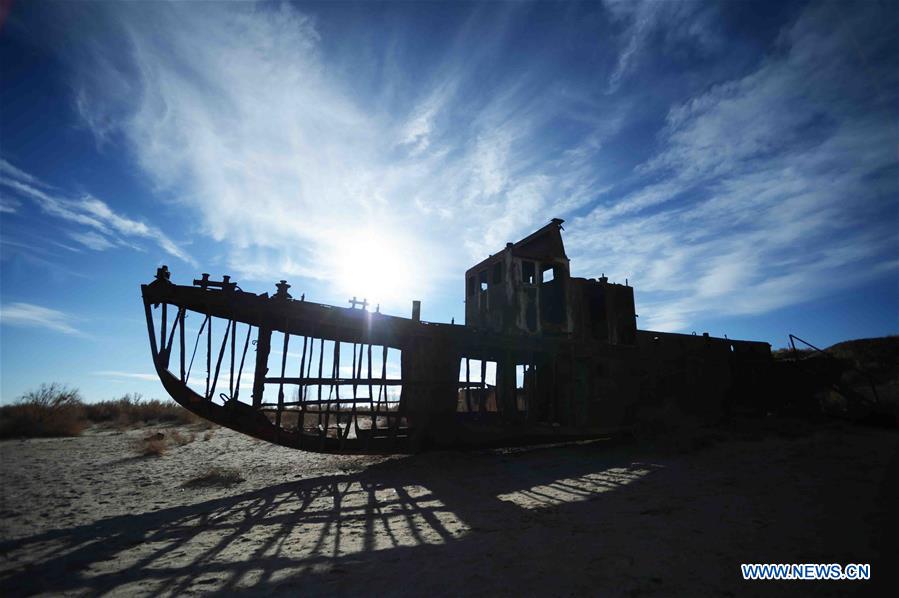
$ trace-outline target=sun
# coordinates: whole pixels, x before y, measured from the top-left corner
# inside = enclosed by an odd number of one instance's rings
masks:
[[[398,306],[412,301],[417,279],[415,264],[412,257],[410,244],[396,235],[366,229],[343,236],[334,253],[334,283],[336,291],[347,295],[348,299],[354,296],[360,299],[367,299],[372,310],[376,304]]]

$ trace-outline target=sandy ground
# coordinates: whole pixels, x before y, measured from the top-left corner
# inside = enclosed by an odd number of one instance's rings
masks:
[[[118,432],[92,430],[80,438],[0,442],[2,501],[0,508],[0,593],[163,595],[221,592],[230,594],[597,595],[843,595],[857,593],[897,594],[899,437],[894,431],[830,424],[798,433],[726,431],[710,446],[685,452],[606,442],[512,451],[448,452],[389,458],[325,457],[276,447],[222,429],[157,457],[136,457],[132,444],[149,430]],[[871,582],[745,582],[740,576],[740,562],[872,563]],[[188,489],[181,486],[213,465],[239,468],[246,480],[229,488]]]

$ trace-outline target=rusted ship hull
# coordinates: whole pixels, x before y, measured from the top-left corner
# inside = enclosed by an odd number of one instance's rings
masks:
[[[276,444],[312,451],[358,453],[410,452],[433,446],[503,446],[596,437],[616,429],[617,425],[572,426],[559,424],[550,412],[540,421],[533,407],[537,394],[567,393],[558,364],[573,350],[565,341],[549,342],[479,332],[463,326],[422,322],[361,310],[230,290],[174,285],[164,277],[142,287],[153,362],[164,388],[180,405],[215,423]],[[512,364],[533,364],[524,386],[509,375]],[[496,364],[494,385],[484,374],[488,364]],[[200,319],[199,330],[189,330],[188,322]],[[469,380],[459,378],[467,361]],[[399,353],[394,363],[386,357],[389,351]],[[387,368],[401,370],[395,378]]]
[[[466,275],[466,325],[432,323],[373,312],[352,301],[349,309],[292,299],[283,280],[274,296],[244,292],[227,277],[217,283],[205,275],[191,286],[172,284],[165,266],[142,292],[154,365],[166,390],[180,405],[213,422],[276,444],[312,451],[358,453],[402,453],[433,447],[507,446],[593,438],[627,429],[643,410],[666,404],[706,422],[715,420],[732,405],[753,400],[770,364],[770,346],[765,343],[637,330],[632,288],[601,280],[570,278],[560,235],[561,221],[554,222],[471,269]]]
[[[722,372],[739,371],[728,362],[729,346],[716,347],[720,339],[663,334],[672,355],[661,355],[659,333],[639,333],[644,347],[505,336],[455,325],[427,323],[370,312],[244,292],[175,285],[162,278],[142,288],[154,366],[166,391],[181,405],[209,421],[270,442],[309,451],[357,453],[403,453],[430,447],[505,446],[593,438],[628,428],[640,407],[666,395],[679,396],[706,417],[720,409],[721,398],[740,380],[732,373],[722,379]],[[386,357],[391,350],[400,353],[396,364]],[[492,381],[485,373],[490,364],[496,364]],[[681,343],[695,344],[694,354]],[[399,365],[399,375],[392,377],[394,366]]]

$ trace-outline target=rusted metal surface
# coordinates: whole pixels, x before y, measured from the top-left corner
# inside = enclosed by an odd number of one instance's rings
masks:
[[[274,295],[245,292],[227,276],[217,282],[205,274],[191,286],[173,284],[165,265],[142,291],[153,361],[164,387],[178,403],[211,421],[277,444],[313,451],[360,453],[410,452],[428,447],[500,446],[595,437],[628,427],[641,407],[668,400],[705,419],[714,419],[735,400],[748,400],[753,384],[771,361],[769,344],[637,330],[632,287],[599,279],[571,278],[561,235],[561,220],[557,220],[466,271],[466,325],[421,322],[417,302],[411,319],[369,311],[367,301],[353,298],[346,309],[292,298],[283,279]],[[206,366],[203,377],[196,374],[195,361],[198,347]]]

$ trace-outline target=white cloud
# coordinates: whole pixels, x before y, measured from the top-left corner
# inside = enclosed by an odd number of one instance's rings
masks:
[[[891,271],[887,257],[899,251],[895,227],[889,216],[897,198],[896,180],[885,173],[896,168],[895,139],[892,114],[883,90],[896,90],[896,74],[889,69],[878,71],[856,50],[854,36],[865,35],[871,55],[881,50],[891,34],[878,25],[878,8],[869,6],[835,22],[829,8],[811,5],[781,36],[779,47],[750,74],[715,86],[672,109],[660,137],[660,151],[636,170],[639,177],[652,182],[618,199],[606,202],[571,224],[571,253],[598,255],[585,265],[635,282],[642,326],[666,329],[685,329],[698,318],[762,313],[846,289]]]
[[[604,5],[614,20],[624,25],[622,35],[622,45],[615,68],[609,78],[607,93],[614,93],[618,90],[623,80],[640,65],[646,52],[650,36],[659,31],[664,32],[664,37],[661,41],[662,47],[666,48],[687,43],[698,49],[707,50],[717,47],[719,43],[712,20],[713,8],[704,3],[675,0],[605,0]]]
[[[400,146],[408,146],[411,154],[416,156],[427,150],[431,142],[431,136],[435,129],[435,120],[452,94],[451,89],[439,88],[430,95],[432,96],[417,107],[410,118],[400,130]]]
[[[545,213],[550,198],[572,210],[589,201],[594,174],[588,157],[598,153],[602,141],[593,137],[578,156],[564,156],[548,165],[539,128],[562,114],[584,113],[551,92],[535,95],[522,80],[510,81],[500,92],[478,100],[465,93],[482,85],[466,73],[472,57],[452,55],[431,81],[405,82],[415,95],[389,105],[347,93],[351,83],[337,77],[320,48],[321,39],[313,20],[291,7],[230,5],[226,11],[195,4],[152,5],[152,10],[140,5],[113,5],[101,20],[104,27],[82,33],[88,41],[74,50],[75,84],[84,120],[102,140],[120,134],[153,183],[197,213],[201,232],[225,245],[227,268],[236,276],[266,279],[296,275],[330,281],[334,271],[346,270],[347,244],[382,262],[390,257],[378,244],[362,248],[348,236],[372,237],[373,231],[389,238],[391,245],[431,256],[429,266],[410,259],[411,295],[426,298],[436,285],[457,279],[466,266],[561,213]]]
[[[77,242],[95,251],[102,251],[116,246],[104,236],[92,231],[81,232],[75,231],[70,231],[67,235]]]
[[[90,5],[97,26],[80,28],[71,50],[77,99],[84,120],[102,142],[121,137],[157,189],[186,206],[203,234],[222,243],[227,268],[236,276],[270,280],[291,275],[328,281],[358,254],[377,264],[394,251],[410,255],[411,296],[427,298],[432,286],[455,282],[466,267],[556,216],[569,218],[567,242],[575,274],[625,276],[636,284],[643,325],[682,329],[701,316],[759,313],[809,299],[883,272],[873,265],[896,245],[889,219],[878,218],[893,188],[875,175],[895,164],[891,107],[895,75],[859,65],[852,35],[876,28],[878,7],[865,5],[837,23],[812,4],[752,73],[713,85],[671,109],[654,154],[618,190],[602,168],[608,140],[634,115],[615,103],[618,96],[566,88],[529,71],[494,82],[486,94],[476,66],[493,45],[462,33],[432,80],[378,82],[409,91],[401,102],[396,92],[373,97],[354,85],[352,68],[332,68],[314,20],[289,6],[230,4],[225,11],[198,4],[134,4]],[[621,27],[620,52],[607,91],[613,91],[652,62],[646,52],[653,44],[711,52],[719,45],[708,4],[650,2],[609,4]],[[88,202],[76,213],[120,234],[144,234],[107,214],[101,205]],[[560,123],[578,123],[580,133],[558,142],[552,135]],[[867,36],[865,53],[884,47],[884,39]],[[358,240],[378,237],[390,239],[389,250]],[[868,83],[882,79],[880,93]]]
[[[67,334],[82,334],[72,324],[73,319],[68,313],[28,303],[17,302],[0,306],[0,323],[8,325],[44,328]]]
[[[21,205],[21,203],[14,199],[9,197],[0,196],[0,213],[10,213],[8,214],[16,213],[18,209]]]
[[[50,187],[43,183],[33,176],[16,167],[4,159],[0,158],[0,175],[29,184],[30,185],[42,187]]]
[[[93,373],[93,375],[105,377],[129,379],[134,379],[146,381],[156,381],[159,379],[157,374],[151,373],[128,372],[116,371],[98,371]]]
[[[190,255],[159,229],[140,221],[131,219],[114,211],[104,202],[87,194],[78,199],[71,199],[64,197],[53,191],[51,186],[3,161],[5,165],[0,171],[10,176],[0,175],[0,183],[23,197],[35,202],[45,214],[79,225],[90,227],[93,231],[74,230],[67,233],[71,238],[92,249],[99,250],[110,248],[115,245],[130,245],[123,239],[132,238],[142,238],[152,240],[165,252],[190,264],[195,264]],[[122,236],[114,242],[108,237]]]
[[[28,184],[15,180],[0,178],[0,184],[5,185],[23,197],[33,200],[42,210],[46,214],[78,224],[89,226],[101,230],[105,228],[102,222],[91,216],[83,213],[73,202],[57,197]]]

